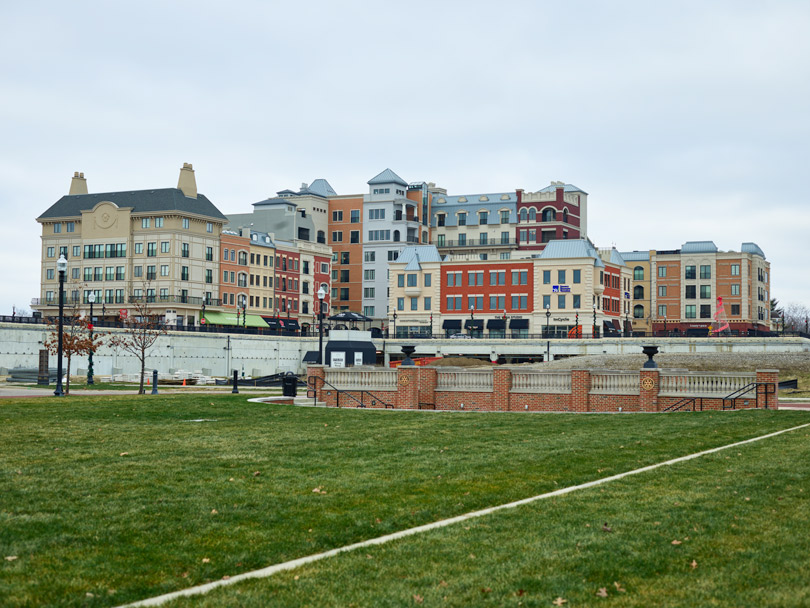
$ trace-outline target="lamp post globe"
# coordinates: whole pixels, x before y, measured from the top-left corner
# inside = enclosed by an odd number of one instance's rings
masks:
[[[90,305],[90,315],[88,327],[89,331],[90,347],[88,353],[88,361],[87,382],[88,386],[94,384],[93,373],[93,355],[94,351],[93,334],[94,325],[93,308],[96,298],[95,294],[92,290],[88,296],[88,301]]]
[[[67,267],[67,260],[61,253],[57,262],[58,280],[58,314],[57,377],[57,383],[54,395],[60,397],[64,395],[62,384],[63,362],[63,325],[64,303],[64,285]]]
[[[319,338],[319,346],[318,363],[323,365],[323,312],[324,300],[326,293],[322,285],[317,292],[317,297],[319,301],[318,314]]]

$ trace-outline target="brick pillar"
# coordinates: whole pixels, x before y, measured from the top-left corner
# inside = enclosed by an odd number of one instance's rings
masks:
[[[496,411],[510,411],[510,391],[512,384],[512,373],[510,369],[501,367],[493,367],[493,395],[492,408]]]
[[[589,398],[591,383],[591,376],[589,370],[571,370],[571,399],[570,410],[576,412],[586,412],[590,410]]]
[[[660,390],[660,385],[659,370],[656,368],[643,368],[640,370],[639,387],[639,411],[644,412],[655,412],[659,411],[658,395]]]
[[[757,388],[758,394],[758,406],[770,409],[778,409],[778,381],[779,370],[775,369],[765,369],[761,370],[756,370],[756,383],[765,383],[774,386],[766,390],[773,390],[773,393],[765,393],[766,389],[763,385]]]
[[[437,383],[437,369],[429,367],[417,367],[418,373],[418,403],[430,404],[435,408],[436,402],[436,398],[435,391]]]
[[[397,385],[397,393],[394,405],[399,409],[416,409],[418,406],[419,388],[418,377],[418,368],[415,366],[401,366],[398,368]]]
[[[309,378],[314,376],[318,379],[314,380],[316,389],[316,401],[325,401],[322,394],[323,390],[323,381],[325,377],[325,366],[318,364],[310,364],[307,368],[307,382],[309,387]]]

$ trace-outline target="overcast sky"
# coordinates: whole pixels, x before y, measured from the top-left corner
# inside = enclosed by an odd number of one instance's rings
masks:
[[[772,295],[784,303],[810,304],[805,245],[810,237],[810,215],[805,190],[810,154],[810,1],[530,2],[234,2],[156,2],[3,2],[3,34],[0,38],[0,245],[6,273],[0,293],[0,314],[10,314],[13,305],[30,311],[30,298],[39,297],[40,227],[34,219],[67,192],[73,171],[85,172],[90,193],[175,186],[182,163],[193,162],[199,190],[225,213],[249,212],[251,203],[317,178],[326,178],[339,194],[367,192],[366,181],[388,166],[407,181],[432,181],[456,194],[539,189],[558,179],[589,192],[589,236],[597,246],[633,250],[679,248],[686,240],[712,240],[722,250],[737,250],[747,240],[758,243],[772,265]]]

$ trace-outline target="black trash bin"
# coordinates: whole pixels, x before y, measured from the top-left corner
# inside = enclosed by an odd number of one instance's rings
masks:
[[[288,397],[296,397],[297,393],[297,386],[298,380],[297,375],[292,372],[287,372],[282,378],[282,392],[283,396]]]

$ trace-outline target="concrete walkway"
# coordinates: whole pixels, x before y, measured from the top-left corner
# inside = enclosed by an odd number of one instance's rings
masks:
[[[55,384],[48,388],[25,385],[6,384],[8,385],[0,385],[0,399],[7,398],[26,398],[54,396]],[[168,394],[197,394],[230,393],[232,386],[224,386],[180,387],[173,385],[163,387],[158,385],[159,395]],[[114,390],[76,389],[71,388],[69,396],[116,395],[138,395],[138,388],[131,388]],[[257,387],[243,387],[239,386],[239,394],[248,392],[252,395],[281,390],[277,388]],[[152,386],[145,386],[146,395],[150,395]]]

